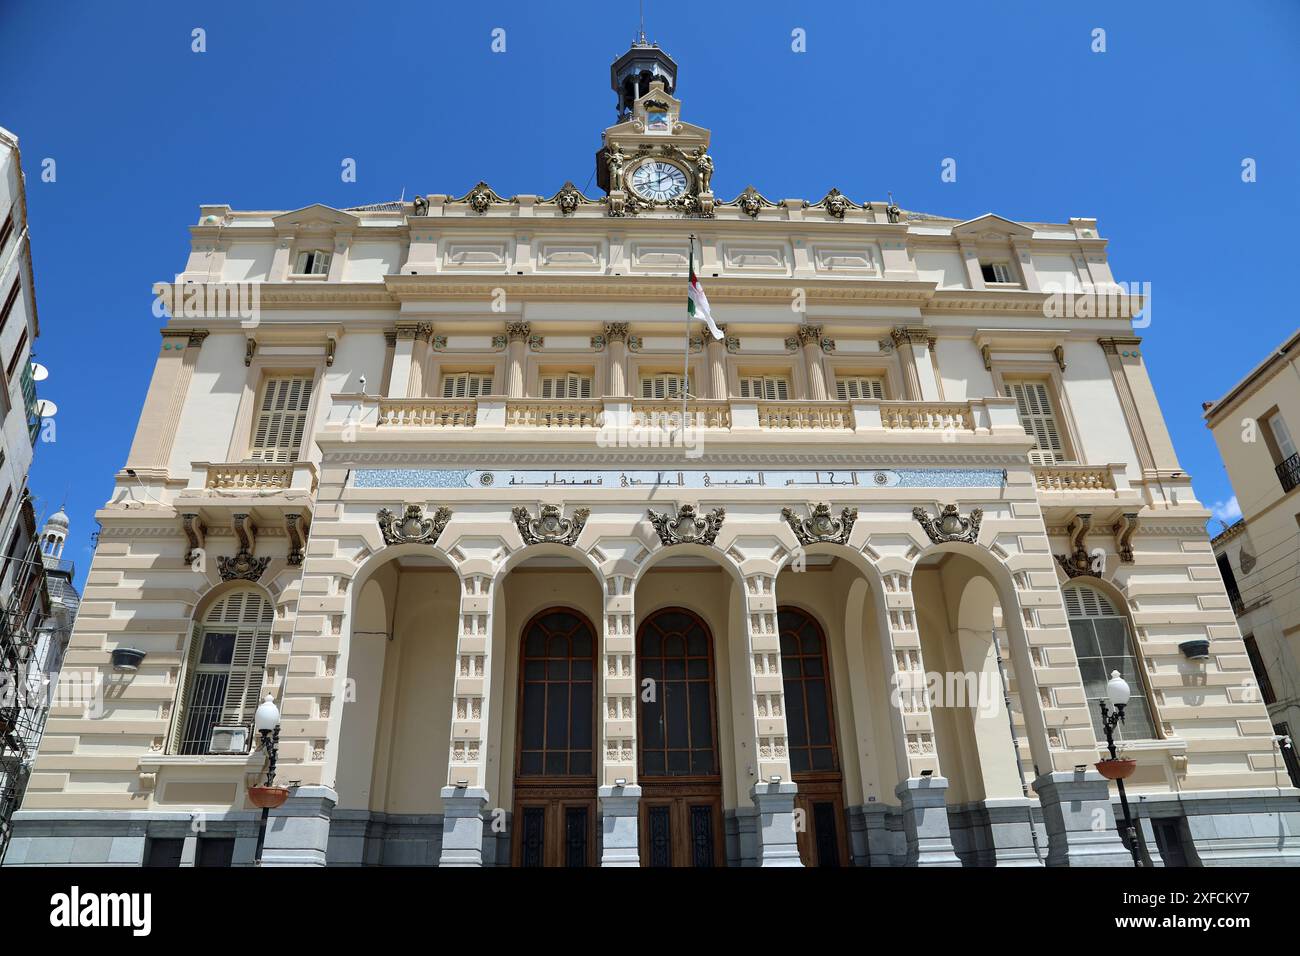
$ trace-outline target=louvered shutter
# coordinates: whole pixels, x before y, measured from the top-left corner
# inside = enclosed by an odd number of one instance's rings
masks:
[[[1286,425],[1280,414],[1275,413],[1268,418],[1268,423],[1277,445],[1282,462],[1297,454],[1297,449]]]
[[[742,377],[740,381],[742,397],[766,401],[784,401],[789,399],[789,383],[786,378],[775,376],[755,376],[751,377]]]
[[[641,377],[642,398],[653,399],[682,398],[682,376],[670,373],[664,373],[651,376]],[[689,384],[686,388],[689,392]]]
[[[247,591],[233,593],[227,600],[229,604],[223,615],[225,624],[236,624],[236,636],[221,718],[223,724],[250,724],[259,700],[273,620],[273,607],[260,593]]]
[[[187,721],[189,704],[194,691],[195,675],[203,644],[202,628],[196,624],[193,628],[183,666],[183,670],[179,677],[179,692],[173,717],[167,753],[179,753],[181,741]]]
[[[477,397],[491,392],[492,382],[491,375],[469,373],[456,373],[443,376],[443,397],[461,399]]]
[[[849,400],[871,399],[884,400],[884,385],[882,379],[867,377],[855,376],[838,378],[836,382],[837,398],[842,401]]]
[[[296,462],[305,430],[313,382],[308,377],[281,377],[267,379],[255,424],[250,459],[272,462]]]
[[[1050,464],[1063,461],[1065,457],[1063,445],[1046,383],[1034,381],[1006,382],[1006,394],[1015,399],[1022,426],[1028,434],[1035,438],[1036,446],[1028,455],[1032,464]]]
[[[592,393],[592,380],[590,376],[586,376],[576,373],[571,373],[563,376],[552,376],[544,377],[541,382],[543,398],[560,398],[581,399],[590,398]]]

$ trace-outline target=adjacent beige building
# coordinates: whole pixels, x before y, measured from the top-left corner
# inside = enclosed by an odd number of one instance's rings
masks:
[[[65,670],[102,683],[96,710],[70,704],[52,715],[7,863],[251,862],[258,825],[244,788],[264,759],[246,740],[256,702],[271,693],[282,709],[278,777],[295,788],[266,835],[265,864],[618,865],[1132,865],[1115,828],[1114,794],[1099,774],[1098,702],[1111,669],[1133,685],[1123,743],[1139,765],[1128,789],[1151,863],[1293,863],[1300,821],[1264,705],[1247,691],[1250,666],[1204,528],[1207,517],[1173,451],[1130,317],[1143,302],[1115,287],[1096,221],[1016,222],[991,214],[964,221],[828,193],[816,200],[715,196],[710,137],[677,99],[677,65],[656,47],[639,42],[612,66],[620,120],[603,133],[594,198],[568,184],[547,195],[500,196],[488,186],[371,207],[270,211],[201,206],[189,260],[177,277],[139,427],[109,502]],[[724,337],[684,316],[691,258]],[[113,670],[111,655],[144,652],[137,671]],[[1189,661],[1179,644],[1208,640],[1208,658]]]
[[[1205,417],[1218,445],[1243,516],[1213,538],[1213,548],[1240,628],[1261,701],[1265,704],[1286,765],[1280,782],[1300,787],[1300,764],[1291,739],[1300,731],[1300,534],[1300,456],[1292,434],[1300,434],[1300,335],[1297,331],[1219,400],[1205,405]]]

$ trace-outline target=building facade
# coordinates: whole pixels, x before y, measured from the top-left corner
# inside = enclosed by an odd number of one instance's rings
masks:
[[[672,59],[638,42],[610,70],[619,110],[597,157],[598,198],[567,183],[552,195],[499,196],[490,186],[373,207],[251,211],[204,205],[177,281],[137,434],[108,505],[65,669],[104,682],[98,714],[70,705],[52,713],[7,863],[252,862],[258,823],[244,790],[266,758],[248,742],[253,709],[267,693],[280,704],[279,776],[293,791],[266,834],[264,864],[617,865],[1130,865],[1098,761],[1098,704],[1109,670],[1121,670],[1135,690],[1123,731],[1143,852],[1154,863],[1294,863],[1297,793],[1275,787],[1279,759],[1265,707],[1243,690],[1250,668],[1203,526],[1207,516],[1175,456],[1129,316],[1141,303],[1116,291],[1095,220],[1020,224],[992,214],[961,222],[830,192],[817,201],[770,199],[751,186],[728,202],[713,194],[709,130],[686,122]],[[692,261],[724,336],[683,315]],[[114,672],[110,656],[123,647],[144,655],[134,671]],[[1095,299],[1058,290],[1102,289],[1120,314],[1097,314]],[[1189,662],[1179,643],[1208,640],[1209,659]]]
[[[1300,331],[1283,343],[1218,401],[1205,404],[1204,413],[1224,461],[1243,516],[1212,539],[1213,548],[1243,639],[1261,700],[1267,709],[1285,764],[1281,780],[1300,787],[1300,765],[1292,739],[1300,727],[1300,531],[1300,457],[1292,435],[1300,426],[1300,364],[1297,360]]]
[[[0,653],[0,853],[4,853],[10,819],[35,756],[36,728],[45,709],[41,701],[29,698],[25,690],[32,657],[50,610],[37,538],[37,520],[27,481],[41,424],[32,359],[32,346],[39,333],[27,216],[25,184],[17,137],[0,127],[0,363],[0,508]]]

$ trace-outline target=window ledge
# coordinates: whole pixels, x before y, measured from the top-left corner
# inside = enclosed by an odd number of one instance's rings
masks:
[[[184,755],[152,754],[140,758],[138,764],[140,769],[164,767],[209,767],[254,766],[264,763],[264,754],[259,750],[254,750],[247,754]]]
[[[1188,750],[1188,743],[1185,738],[1177,737],[1166,738],[1117,742],[1117,749],[1122,760],[1125,756],[1133,756],[1144,754],[1166,753],[1171,754],[1185,754]],[[1106,744],[1104,740],[1098,742],[1098,749],[1104,753],[1108,753]]]
[[[291,273],[286,276],[286,280],[295,281],[318,281],[323,282],[328,280],[328,274],[297,274]]]

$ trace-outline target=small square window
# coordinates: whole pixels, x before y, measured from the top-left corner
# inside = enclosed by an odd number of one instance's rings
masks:
[[[323,276],[328,275],[332,255],[324,250],[304,250],[298,254],[295,271],[295,275],[302,275]]]
[[[986,283],[1005,284],[1012,284],[1016,282],[1009,262],[981,263],[981,272]]]

